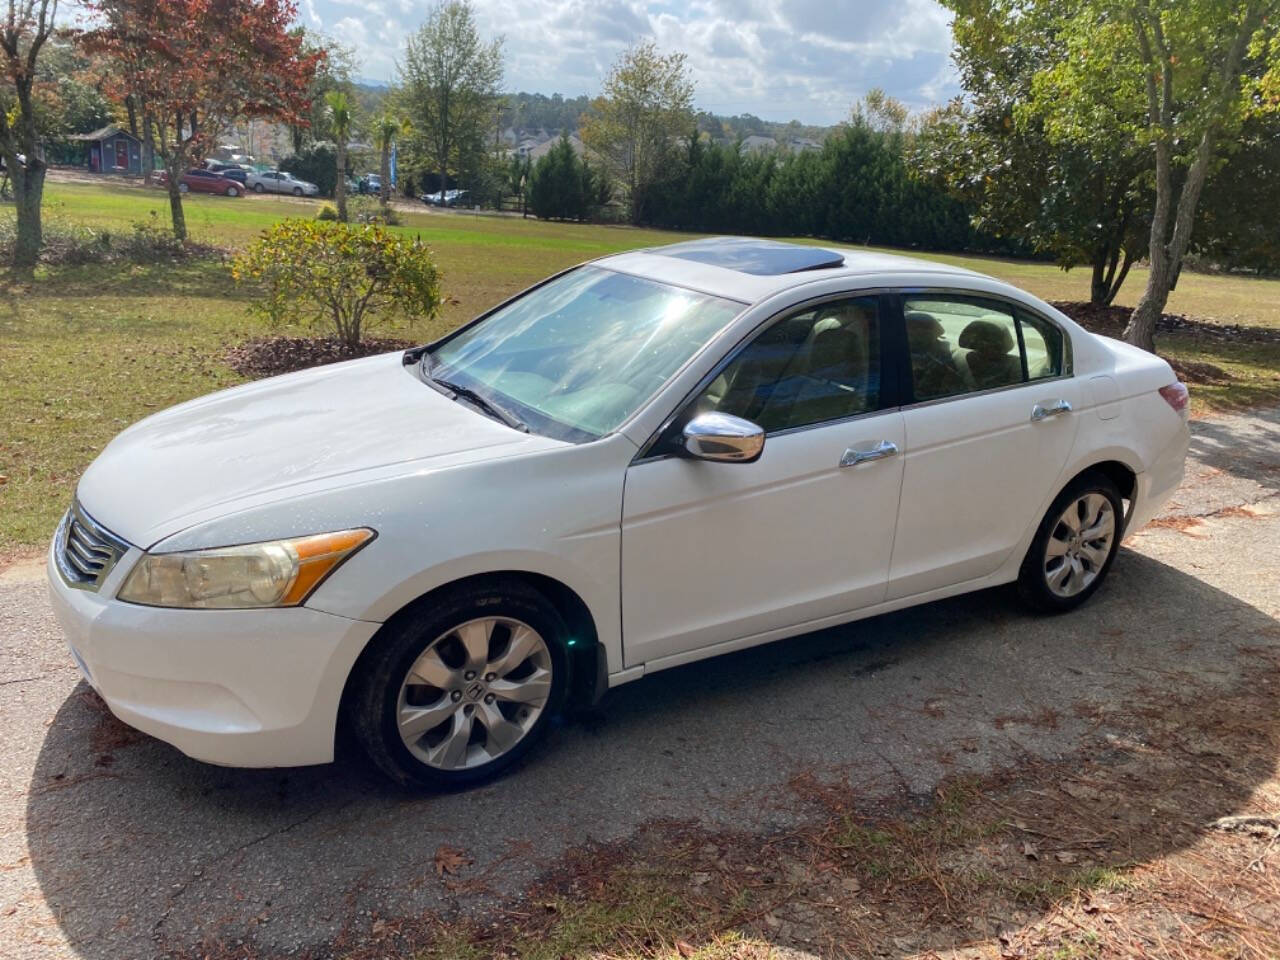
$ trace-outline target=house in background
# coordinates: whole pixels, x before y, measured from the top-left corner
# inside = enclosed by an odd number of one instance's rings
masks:
[[[90,133],[74,135],[69,140],[84,142],[86,148],[85,165],[91,172],[127,175],[142,175],[141,141],[129,133],[114,126],[108,126]]]

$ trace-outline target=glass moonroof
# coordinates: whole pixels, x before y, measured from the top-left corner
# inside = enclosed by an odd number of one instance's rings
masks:
[[[755,275],[768,276],[841,266],[844,261],[840,253],[823,248],[749,238],[719,237],[686,242],[649,250],[653,254],[689,260]]]

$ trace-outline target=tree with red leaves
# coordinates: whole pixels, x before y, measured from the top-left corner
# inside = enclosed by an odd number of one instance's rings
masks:
[[[43,47],[54,33],[58,0],[9,0],[6,13],[0,19],[0,69],[4,81],[0,86],[0,155],[13,185],[17,217],[17,233],[13,259],[14,270],[30,271],[34,268],[42,245],[41,203],[46,166],[40,141],[34,98],[37,60]]]
[[[155,131],[156,148],[166,170],[174,235],[182,240],[187,236],[180,184],[183,172],[207,150],[230,124],[241,117],[271,119],[286,123],[305,123],[306,91],[324,52],[305,52],[301,36],[289,29],[297,11],[293,0],[85,0],[94,17],[92,26],[81,36],[85,49],[108,55],[118,67],[121,80],[118,99],[133,96]]]

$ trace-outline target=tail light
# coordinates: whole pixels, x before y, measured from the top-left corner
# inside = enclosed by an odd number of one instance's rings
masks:
[[[1159,393],[1168,404],[1172,407],[1174,411],[1184,416],[1188,415],[1189,393],[1187,386],[1180,381],[1176,381],[1159,389]]]

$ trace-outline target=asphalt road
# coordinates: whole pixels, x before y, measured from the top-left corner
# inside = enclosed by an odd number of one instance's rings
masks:
[[[1195,462],[1166,519],[1129,541],[1102,592],[1081,611],[1057,618],[1032,618],[1002,589],[946,601],[652,676],[614,691],[596,721],[562,723],[525,767],[497,784],[458,795],[414,796],[392,789],[355,760],[295,771],[239,771],[202,765],[115,722],[73,669],[51,614],[38,568],[17,566],[0,576],[0,953],[13,960],[141,958],[240,942],[267,952],[320,952],[363,935],[375,917],[395,918],[453,906],[482,909],[488,898],[515,895],[577,842],[627,837],[648,819],[678,818],[754,831],[772,830],[804,815],[786,784],[798,773],[847,777],[869,796],[905,788],[925,795],[945,774],[1011,768],[1032,758],[1070,755],[1099,730],[1084,716],[1155,689],[1230,687],[1248,680],[1250,649],[1280,645],[1280,411],[1196,423]],[[460,873],[473,893],[450,892],[432,866],[441,845],[458,848],[475,862]],[[1056,724],[1027,721],[1049,710]]]

